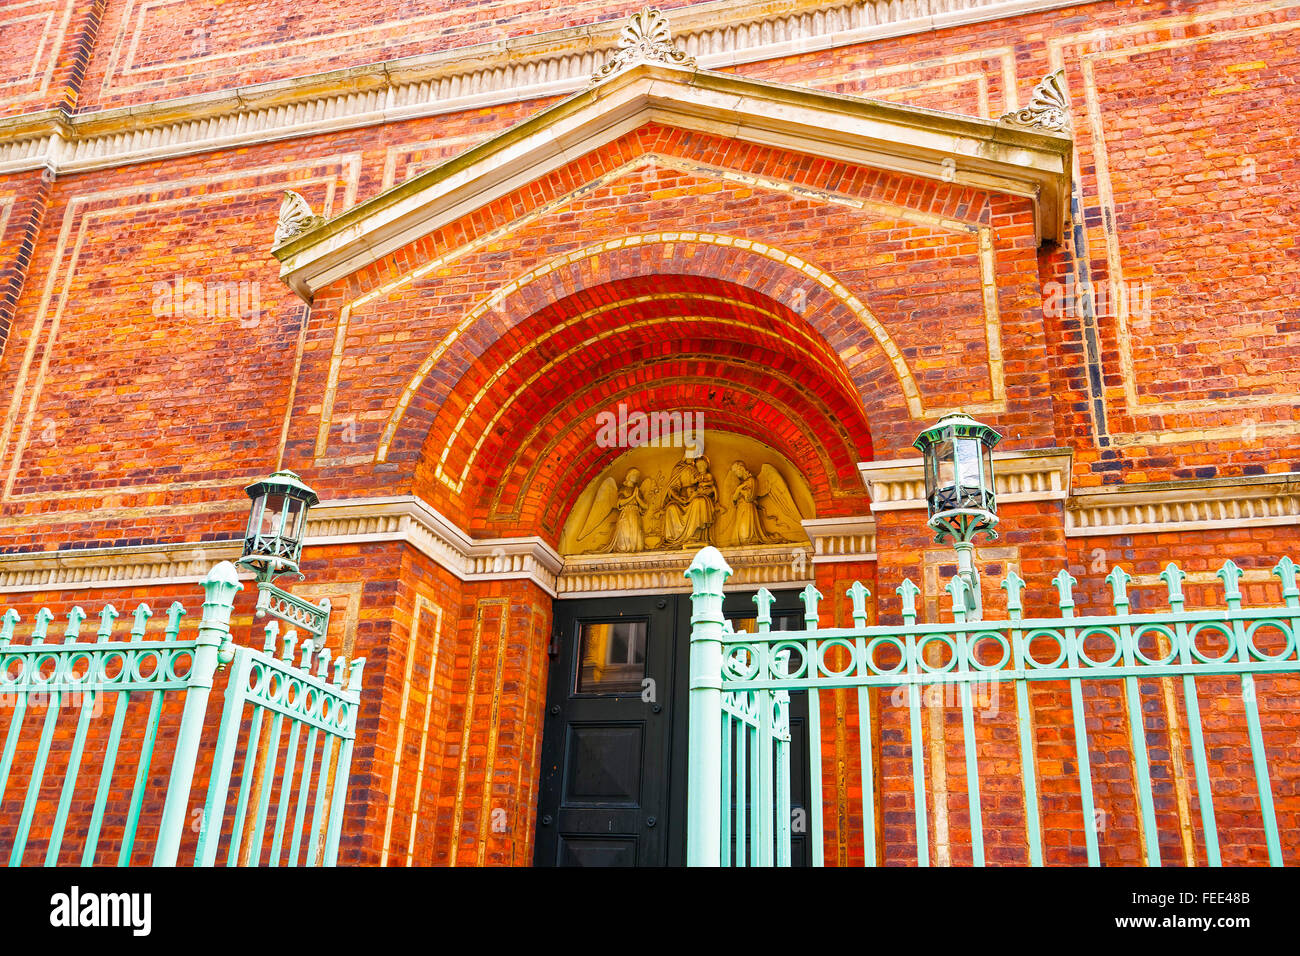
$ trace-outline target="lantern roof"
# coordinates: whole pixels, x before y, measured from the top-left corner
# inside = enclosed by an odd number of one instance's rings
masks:
[[[961,411],[945,415],[934,425],[922,431],[912,445],[924,453],[939,441],[950,438],[977,438],[992,449],[1003,437],[993,428],[972,418]]]
[[[296,473],[290,470],[279,470],[268,477],[250,484],[245,490],[251,500],[268,493],[280,492],[305,501],[310,508],[319,503],[319,498],[315,491],[304,483]]]

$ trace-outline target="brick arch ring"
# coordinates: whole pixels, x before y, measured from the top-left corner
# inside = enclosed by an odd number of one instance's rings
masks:
[[[407,412],[434,367],[477,322],[492,312],[502,312],[507,301],[544,279],[557,282],[576,271],[581,265],[619,251],[648,247],[699,244],[727,249],[743,258],[757,257],[784,268],[790,277],[800,276],[815,283],[840,306],[856,317],[877,343],[894,374],[910,417],[917,420],[926,414],[916,382],[897,344],[863,301],[835,277],[801,257],[762,242],[716,233],[684,232],[657,232],[628,236],[582,247],[537,266],[495,290],[461,318],[460,322],[446,334],[409,380],[382,432],[374,461],[385,462]],[[709,271],[700,271],[701,276],[723,278],[772,296],[743,264],[724,277]],[[564,296],[578,293],[586,284],[580,282],[564,290]],[[679,268],[695,264],[689,258],[674,263]],[[523,314],[533,314],[537,307],[528,307]]]

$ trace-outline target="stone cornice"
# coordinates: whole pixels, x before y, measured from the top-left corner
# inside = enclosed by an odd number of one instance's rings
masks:
[[[700,70],[642,62],[515,125],[455,157],[273,249],[281,264],[281,278],[307,302],[323,287],[434,231],[650,121],[907,174],[1028,197],[1035,203],[1040,238],[1059,238],[1069,186],[1072,140],[1064,134],[1028,131],[1000,122]]]
[[[1066,449],[1053,449],[995,452],[993,456],[996,489],[999,502],[1066,500],[1070,493],[1072,451]],[[922,509],[926,507],[922,458],[861,462],[859,470],[871,496],[873,512],[908,509]]]
[[[543,539],[535,537],[475,539],[418,498],[406,496],[349,501],[324,501],[310,512],[304,543],[305,563],[310,570],[312,546],[396,541],[410,544],[462,580],[532,580],[553,596],[563,560]],[[227,541],[208,544],[186,543],[0,555],[0,593],[51,590],[192,583],[200,579],[215,561],[236,559],[240,552],[240,543]]]
[[[1119,485],[1080,489],[1069,499],[1065,513],[1066,535],[1072,537],[1153,533],[1204,529],[1256,527],[1300,524],[1300,472],[1254,476],[1152,483],[1137,486]]]
[[[0,174],[41,169],[61,175],[516,102],[567,95],[584,88],[593,70],[611,54],[623,19],[567,29],[153,103],[78,114],[55,110],[0,118]],[[677,38],[702,67],[716,69],[852,44],[1076,5],[1084,0],[860,0],[832,3],[786,0],[757,4],[743,0],[721,0],[669,12]]]
[[[540,537],[475,539],[416,497],[396,497],[322,502],[309,516],[305,562],[312,571],[311,547],[391,541],[410,544],[463,581],[529,579],[551,595],[569,597],[614,592],[684,592],[690,589],[682,574],[692,555],[688,552],[562,557]],[[1069,453],[1053,449],[1036,452],[1011,452],[997,456],[1001,501],[1062,500],[1067,536],[1081,537],[1300,524],[1300,473],[1113,486],[1069,492]],[[0,593],[194,584],[217,562],[238,557],[238,540],[6,554],[0,555]],[[727,558],[737,572],[727,587],[798,587],[811,581],[816,563],[876,561],[875,517],[866,517],[811,519],[802,522],[812,546],[785,545],[728,550]],[[865,463],[876,511],[924,507],[918,460]]]
[[[689,593],[691,586],[684,573],[695,553],[691,551],[657,552],[629,555],[588,555],[567,557],[559,582],[559,595],[568,598],[585,597],[608,593]],[[726,557],[734,572],[726,584],[727,590],[748,589],[764,586],[769,588],[800,587],[813,581],[813,570],[806,547],[781,545],[727,550]]]
[[[860,561],[874,561],[876,557],[876,522],[873,515],[858,517],[811,519],[803,521],[802,525],[812,544],[813,564],[822,563]]]

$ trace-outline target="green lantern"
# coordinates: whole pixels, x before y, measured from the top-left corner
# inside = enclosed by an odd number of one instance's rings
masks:
[[[962,413],[954,413],[944,417],[934,426],[922,432],[913,443],[923,454],[927,507],[931,518],[956,510],[977,510],[996,515],[996,500],[991,453],[1001,437],[994,429],[977,421]]]
[[[982,532],[991,540],[997,537],[996,494],[991,452],[1002,437],[993,429],[960,412],[944,416],[937,424],[921,433],[913,443],[922,453],[929,527],[934,530],[937,543],[951,540],[957,553],[959,576],[967,585],[970,596],[966,604],[976,620],[983,614],[979,577],[974,560],[974,538]]]
[[[250,485],[245,489],[251,501],[249,519],[244,539],[243,554],[239,563],[255,570],[261,579],[269,580],[280,574],[297,572],[308,510],[319,502],[318,495],[292,471],[278,471],[267,478]]]

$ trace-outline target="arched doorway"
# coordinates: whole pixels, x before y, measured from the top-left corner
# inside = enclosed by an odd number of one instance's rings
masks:
[[[758,585],[778,592],[777,626],[801,620],[796,589],[814,581],[814,536],[805,524],[869,514],[856,463],[871,458],[871,438],[862,401],[842,360],[804,313],[762,292],[715,276],[657,273],[610,279],[561,297],[519,320],[475,356],[469,344],[447,364],[460,372],[450,400],[434,411],[416,482],[462,506],[484,537],[537,535],[563,555],[552,615],[542,712],[534,860],[546,864],[666,864],[684,860],[686,665],[690,621],[683,568],[703,543],[721,546],[739,570],[727,608],[742,628]],[[498,305],[507,316],[515,303]]]

